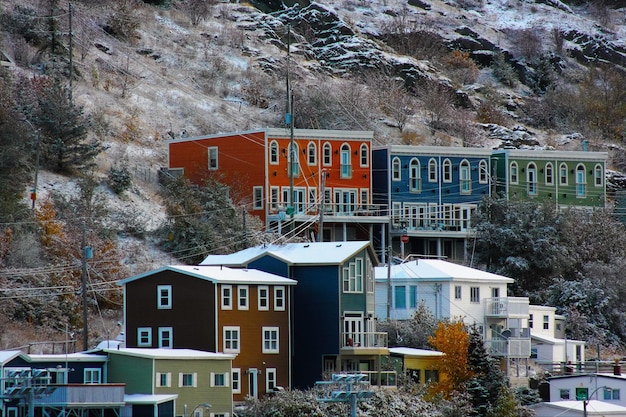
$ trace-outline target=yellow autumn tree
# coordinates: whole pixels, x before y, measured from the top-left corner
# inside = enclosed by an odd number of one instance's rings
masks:
[[[459,320],[451,322],[439,322],[436,330],[433,336],[429,337],[429,343],[435,349],[444,353],[438,363],[439,379],[440,380],[430,385],[430,394],[434,396],[440,394],[445,398],[449,398],[450,394],[455,391],[459,391],[463,390],[463,384],[472,377],[472,373],[468,367],[468,357],[469,335],[463,322]]]

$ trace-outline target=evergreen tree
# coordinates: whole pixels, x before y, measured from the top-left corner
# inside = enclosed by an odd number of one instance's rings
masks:
[[[41,130],[41,161],[43,166],[57,172],[66,173],[76,170],[80,170],[93,165],[93,159],[106,148],[97,140],[88,141],[87,137],[89,125],[89,119],[83,115],[83,108],[74,104],[70,98],[68,90],[60,85],[59,81],[51,81],[40,84],[36,114],[37,124]]]

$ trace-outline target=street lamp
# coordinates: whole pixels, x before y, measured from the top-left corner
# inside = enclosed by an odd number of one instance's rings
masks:
[[[193,417],[195,410],[201,407],[203,407],[207,409],[209,409],[213,406],[211,404],[207,403],[201,403],[197,405],[191,410],[191,411],[188,417]]]
[[[595,394],[601,389],[606,389],[604,390],[612,391],[612,387],[602,386],[601,387],[597,387],[591,394],[586,397],[588,398],[582,398],[583,404],[583,416],[586,417],[588,416],[587,411],[587,406],[590,400],[593,396]]]

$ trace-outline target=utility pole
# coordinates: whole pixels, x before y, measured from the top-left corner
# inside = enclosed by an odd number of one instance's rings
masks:
[[[325,189],[326,173],[326,169],[323,169],[321,175],[320,199],[319,220],[318,231],[317,242],[323,242],[323,233],[325,202]]]
[[[82,226],[82,244],[81,248],[82,258],[82,271],[81,278],[82,292],[83,314],[83,351],[88,351],[88,325],[87,302],[87,258],[86,235],[86,228],[85,221],[83,221]]]
[[[293,94],[290,79],[290,26],[288,26],[287,53],[287,114],[286,121],[289,125],[290,133],[289,166],[290,189],[289,196],[289,205],[286,212],[290,213],[292,220],[290,223],[290,231],[294,231],[294,226],[293,217],[295,213],[294,198],[294,179],[295,157],[297,157],[295,150],[294,137],[294,127],[293,104]]]

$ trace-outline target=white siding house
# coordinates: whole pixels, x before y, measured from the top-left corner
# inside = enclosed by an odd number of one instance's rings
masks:
[[[549,364],[560,362],[568,363],[566,362],[578,363],[585,361],[585,342],[578,340],[569,340],[564,337],[564,328],[565,324],[562,316],[556,315],[556,307],[531,305],[529,311],[528,326],[531,332],[531,358],[541,365],[542,363]]]

